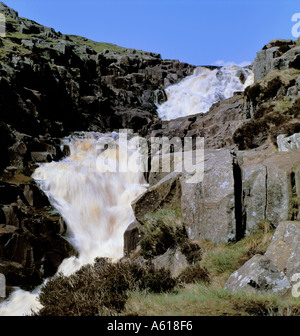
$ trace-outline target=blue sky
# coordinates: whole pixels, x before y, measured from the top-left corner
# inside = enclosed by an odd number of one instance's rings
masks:
[[[196,65],[220,64],[228,62],[240,63],[254,60],[257,51],[274,38],[295,39],[292,35],[291,31],[294,24],[291,20],[294,13],[300,13],[300,0],[178,0],[42,0],[4,0],[3,2],[18,11],[20,16],[25,17],[54,28],[62,33],[81,35],[100,42],[109,42],[122,46],[160,53],[163,58],[179,59],[181,61]]]

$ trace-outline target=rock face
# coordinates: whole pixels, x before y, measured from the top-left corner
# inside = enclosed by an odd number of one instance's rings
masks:
[[[74,249],[62,236],[66,231],[66,226],[61,217],[57,214],[51,214],[52,209],[47,198],[33,182],[18,184],[4,182],[0,182],[0,273],[4,274],[6,278],[6,284],[9,286],[19,286],[26,289],[30,289],[41,283],[44,278],[54,275],[63,259],[77,253]]]
[[[242,96],[238,94],[226,100],[215,103],[207,114],[202,114],[192,115],[168,121],[154,121],[149,127],[149,137],[181,137],[179,138],[188,137],[194,138],[197,137],[205,137],[205,148],[220,148],[232,146],[234,145],[233,136],[235,130],[245,122],[246,118],[242,108]]]
[[[255,60],[253,68],[255,79],[256,82],[264,77],[270,72],[274,70],[284,70],[290,67],[295,67],[299,63],[298,58],[299,51],[299,47],[295,47],[295,42],[291,40],[286,40],[278,39],[270,42],[264,47],[261,51],[257,52],[257,56]]]
[[[117,130],[121,128],[129,128],[139,131],[156,116],[156,100],[164,99],[163,88],[167,85],[171,84],[192,73],[194,66],[174,60],[162,60],[160,55],[148,52],[139,52],[115,46],[117,51],[110,51],[96,52],[102,45],[80,37],[68,36],[57,33],[52,29],[38,24],[30,20],[20,18],[16,12],[2,4],[0,10],[7,15],[7,37],[0,40],[3,45],[0,52],[1,66],[0,96],[1,120],[19,132],[33,136],[44,135],[48,133],[52,136],[59,136],[67,134],[71,131],[82,130],[100,131]]]
[[[52,28],[41,25],[31,20],[19,17],[17,12],[0,2],[0,12],[6,16],[6,37],[0,39],[0,179],[0,272],[6,275],[8,286],[17,285],[23,288],[30,288],[41,283],[43,278],[53,275],[63,259],[77,253],[63,237],[66,228],[60,216],[50,214],[54,211],[46,198],[30,178],[37,164],[61,159],[68,154],[68,148],[62,148],[61,138],[73,131],[96,131],[105,132],[127,128],[142,133],[146,125],[157,117],[156,110],[156,103],[165,100],[164,87],[173,83],[192,73],[194,66],[174,60],[163,60],[159,54],[126,49],[111,44],[104,50],[103,45],[79,36],[63,35]],[[127,230],[129,244],[126,248],[130,251],[137,244],[138,236],[134,227]]]
[[[282,141],[281,135],[290,136],[300,131],[299,115],[300,71],[300,48],[295,41],[287,40],[276,40],[271,42],[258,52],[255,60],[252,66],[254,73],[255,80],[254,84],[245,89],[242,110],[247,119],[245,123],[241,125],[234,131],[233,138],[234,142],[240,150],[247,149],[256,148],[271,142],[278,147],[282,146],[276,140]]]
[[[181,207],[184,223],[190,238],[195,239],[199,238],[212,240],[217,243],[230,241],[235,239],[236,235],[236,223],[234,166],[232,154],[227,150],[214,151],[212,150],[205,152],[204,176],[203,180],[198,183],[187,183],[185,179],[181,179],[182,190],[181,199]]]
[[[290,211],[291,204],[293,197],[299,197],[298,190],[295,190],[295,173],[298,169],[300,157],[300,152],[288,153],[279,153],[275,154],[267,151],[251,151],[240,153],[240,163],[242,175],[242,202],[246,233],[251,233],[256,230],[256,226],[260,221],[269,220],[275,227],[280,222],[286,220],[291,216]]]
[[[206,149],[204,156],[204,169],[203,180],[196,183],[188,183],[185,173],[173,172],[169,174],[161,172],[150,172],[149,177],[152,186],[134,202],[133,207],[137,220],[143,222],[145,214],[153,211],[171,200],[180,206],[182,219],[190,239],[208,239],[218,243],[238,240],[244,236],[254,233],[262,221],[267,220],[276,228],[281,221],[289,219],[297,219],[299,215],[298,202],[294,201],[299,198],[299,172],[300,152],[275,153],[269,150],[237,151],[226,149]]]
[[[129,257],[131,253],[135,251],[141,238],[140,229],[139,231],[138,223],[135,221],[128,226],[128,227],[124,233],[124,255],[125,257]]]
[[[278,150],[281,151],[291,151],[300,149],[300,133],[296,133],[292,135],[287,137],[286,135],[282,134],[278,136],[277,137]]]

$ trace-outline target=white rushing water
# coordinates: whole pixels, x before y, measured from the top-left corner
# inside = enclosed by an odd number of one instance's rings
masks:
[[[34,178],[66,221],[68,229],[67,238],[79,253],[79,257],[72,257],[64,260],[58,271],[66,275],[72,274],[85,264],[92,263],[96,257],[107,257],[115,259],[122,257],[123,253],[123,233],[134,218],[131,202],[146,189],[143,172],[134,172],[134,168],[126,172],[103,172],[104,162],[99,161],[99,145],[106,143],[108,138],[117,144],[119,134],[104,135],[97,133],[86,133],[82,136],[68,139],[71,152],[70,156],[62,161],[43,164],[34,172]],[[9,315],[15,316],[19,315],[30,314],[31,309],[35,311],[42,308],[37,299],[40,287],[31,293],[18,288],[0,307],[0,316]],[[134,136],[128,143],[128,165],[136,165],[139,155]],[[120,154],[117,146],[109,150],[109,158],[113,164],[119,165]]]
[[[58,271],[66,275],[72,274],[85,264],[92,263],[96,257],[109,257],[115,259],[122,257],[123,251],[123,233],[134,218],[131,203],[139,194],[146,190],[142,169],[138,172],[134,169],[124,172],[103,172],[104,161],[99,160],[99,147],[109,139],[117,144],[119,134],[82,133],[80,136],[66,139],[71,151],[70,156],[59,162],[53,162],[41,165],[35,172],[33,177],[52,203],[63,217],[68,227],[67,238],[79,253],[78,257],[72,257],[64,260]],[[242,91],[253,82],[253,75],[252,70],[232,66],[219,69],[211,70],[199,67],[195,69],[193,75],[184,79],[179,83],[165,89],[169,100],[158,107],[158,114],[164,121],[188,115],[207,112],[212,105],[218,101],[231,97],[235,91]],[[31,293],[17,288],[8,299],[0,305],[0,316],[8,315],[12,316],[27,315],[42,308],[37,299],[42,285]],[[121,166],[125,164],[135,166],[139,155],[134,136],[126,145],[127,156],[124,161],[123,152],[113,148],[107,151],[110,166]]]
[[[189,115],[208,112],[209,108],[216,102],[232,97],[235,91],[243,91],[248,86],[252,84],[254,80],[254,76],[252,71],[246,68],[242,68],[235,66],[229,66],[212,70],[202,67],[197,67],[192,75],[187,77],[178,83],[170,86],[165,90],[167,95],[167,101],[158,106],[158,115],[163,120],[170,120]]]

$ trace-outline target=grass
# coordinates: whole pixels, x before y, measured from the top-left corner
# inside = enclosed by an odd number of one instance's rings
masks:
[[[238,292],[232,293],[231,291],[198,283],[188,285],[177,293],[150,294],[146,292],[132,292],[126,304],[125,314],[131,315],[150,316],[247,316],[284,315],[300,315],[300,300],[292,297],[287,299],[281,299],[275,295],[265,294],[247,294],[243,292]]]
[[[257,232],[235,243],[217,245],[209,241],[196,241],[204,252],[201,260],[196,263],[195,266],[199,265],[200,270],[205,269],[209,275],[210,281],[204,281],[200,280],[194,283],[182,283],[175,292],[155,294],[144,291],[132,291],[126,304],[123,314],[133,315],[162,316],[241,316],[264,315],[300,315],[300,300],[292,297],[282,298],[275,295],[261,293],[259,294],[248,294],[244,292],[232,292],[223,288],[229,276],[249,259],[256,254],[264,254],[272,239],[274,231],[268,221],[262,221],[258,226]]]
[[[234,141],[240,150],[256,148],[265,143],[272,143],[277,146],[276,137],[287,129],[291,130],[291,123],[295,124],[299,120],[300,110],[300,101],[292,97],[287,97],[286,94],[287,89],[295,85],[296,80],[300,75],[300,69],[290,68],[285,70],[274,70],[268,73],[266,76],[247,88],[244,93],[245,97],[245,102],[250,102],[254,108],[254,117],[250,120],[240,126],[235,132],[233,136]]]
[[[200,264],[207,269],[214,282],[219,284],[223,287],[226,281],[231,274],[240,267],[253,256],[256,254],[264,254],[271,242],[274,232],[267,221],[263,221],[258,224],[258,228],[257,232],[235,243],[223,244],[218,245],[212,244],[207,248],[203,243],[199,242],[199,244],[204,251],[203,256]]]
[[[6,38],[2,38],[5,48],[0,48],[0,58],[4,58],[11,51],[18,51],[22,55],[26,55],[32,53],[27,49],[21,45],[11,41],[9,38],[16,38],[20,40],[31,40],[33,37],[42,38],[49,43],[49,48],[52,48],[59,43],[57,39],[49,37],[45,38],[42,34],[25,34],[19,32],[19,24],[16,20],[11,17],[6,15],[5,18],[8,25],[12,26],[12,31],[6,31]],[[97,42],[84,37],[79,36],[75,35],[63,35],[62,37],[74,42],[79,46],[86,46],[92,49],[97,53],[101,53],[105,50],[122,55],[128,54],[129,50],[128,48],[122,47],[111,43],[101,42]],[[144,51],[135,49],[135,54],[140,55],[148,54],[149,53]],[[77,51],[78,54],[81,58],[86,56],[83,52]],[[41,48],[43,46],[36,45]]]
[[[116,52],[122,55],[128,54],[128,48],[122,47],[119,46],[111,43],[101,42],[97,42],[80,36],[74,35],[67,35],[71,41],[76,43],[79,45],[86,46],[94,50],[98,53],[102,53],[104,50],[108,50],[111,52]],[[136,54],[140,55],[144,53],[142,50],[136,50]]]
[[[280,81],[285,85],[289,85],[290,81],[291,81],[297,78],[300,74],[300,70],[293,68],[288,68],[290,69],[280,70],[274,70],[270,72],[263,78],[258,82],[263,88],[267,88],[269,82],[273,81],[275,78],[279,78]]]

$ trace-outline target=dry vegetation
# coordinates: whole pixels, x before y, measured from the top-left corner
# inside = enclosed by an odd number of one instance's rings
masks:
[[[201,247],[202,259],[195,262],[181,273],[176,279],[172,278],[169,272],[163,269],[156,270],[152,267],[151,262],[141,264],[131,260],[124,260],[114,263],[106,259],[96,259],[95,264],[85,266],[70,277],[60,275],[54,278],[43,288],[39,298],[44,307],[37,315],[102,316],[138,316],[222,316],[285,315],[300,315],[300,300],[292,297],[281,298],[275,295],[261,293],[257,294],[248,294],[241,292],[233,293],[223,288],[229,275],[257,253],[263,254],[272,240],[273,231],[268,222],[260,223],[258,231],[251,236],[246,237],[237,243],[217,245],[209,241],[196,241],[197,245]]]

